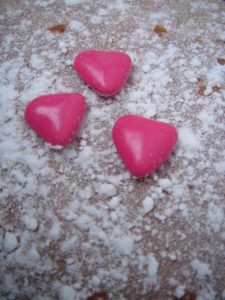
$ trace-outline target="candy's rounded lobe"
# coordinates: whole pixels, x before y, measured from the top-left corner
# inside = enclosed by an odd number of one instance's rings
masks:
[[[100,94],[104,96],[111,96],[117,93],[121,90],[125,83],[128,77],[132,64],[131,59],[126,53],[113,51],[104,51],[88,50],[83,52],[82,52],[75,58],[74,65],[76,71],[79,76],[94,90]]]
[[[78,129],[82,119],[86,106],[85,99],[82,95],[74,93],[69,93],[65,94],[60,94],[44,95],[37,98],[31,101],[27,106],[24,115],[26,121],[31,128],[38,133],[41,137],[54,146],[62,146],[64,147],[70,143],[74,137]]]
[[[169,124],[134,115],[126,115],[118,119],[113,128],[112,134],[114,143],[118,152],[128,169],[130,170],[131,174],[137,177],[144,177],[150,174],[158,168],[169,156],[176,144],[178,136],[175,128]]]

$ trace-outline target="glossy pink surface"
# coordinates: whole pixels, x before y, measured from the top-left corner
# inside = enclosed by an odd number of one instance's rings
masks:
[[[177,132],[175,128],[169,124],[133,115],[126,115],[117,120],[113,128],[113,140],[119,154],[127,167],[134,176],[139,177],[143,177],[150,174],[160,166],[168,157],[172,151],[177,141]]]
[[[27,105],[24,116],[26,121],[32,129],[36,131],[39,135],[49,143],[53,145],[58,145],[65,146],[71,142],[77,131],[83,116],[85,109],[86,105],[84,97],[82,95],[73,93],[67,94],[61,94],[45,95],[37,98],[32,101]]]
[[[106,96],[110,96],[115,94],[119,92],[122,88],[126,81],[130,71],[131,67],[131,61],[130,57],[126,54],[122,52],[104,51],[89,50],[81,53],[75,58],[74,65],[76,71],[81,78],[94,90],[102,95]]]

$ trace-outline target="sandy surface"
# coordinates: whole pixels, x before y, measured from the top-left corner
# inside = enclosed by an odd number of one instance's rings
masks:
[[[225,139],[224,108],[225,90],[225,1],[162,1],[98,1],[60,0],[16,1],[9,0],[0,2],[1,45],[0,130],[1,197],[0,206],[0,299],[68,300],[75,299],[95,299],[97,294],[109,299],[225,299],[225,226],[224,219]],[[169,159],[153,174],[143,179],[133,178],[122,162],[112,142],[111,131],[116,120],[126,114],[135,114],[156,120],[168,122],[177,128],[179,136],[178,144]],[[87,108],[79,133],[71,144],[62,150],[53,149],[25,124],[24,117],[25,106],[34,98],[45,94],[78,92],[85,96]],[[121,92],[113,97],[105,99],[87,87],[74,71],[73,62],[76,54],[88,49],[124,51],[131,57],[133,65],[127,82]]]

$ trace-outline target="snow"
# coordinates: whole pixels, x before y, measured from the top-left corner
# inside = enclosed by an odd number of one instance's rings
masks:
[[[70,22],[70,28],[73,30],[80,31],[84,29],[84,24],[81,22],[77,20],[74,20]]]
[[[29,215],[24,215],[22,218],[22,219],[24,223],[27,228],[28,229],[34,231],[38,228],[38,223],[36,219]]]
[[[40,258],[40,256],[38,252],[35,248],[30,249],[27,253],[27,259],[30,261],[28,262],[32,262],[36,263]]]
[[[57,240],[60,236],[60,223],[57,221],[59,220],[55,221],[49,231],[49,237],[54,240]]]
[[[201,142],[199,137],[195,134],[191,128],[185,127],[183,127],[179,129],[179,141],[181,146],[186,149],[193,149],[193,151],[197,151],[197,149],[201,149]]]
[[[94,286],[99,286],[101,281],[100,280],[97,276],[93,276],[92,278],[92,282]]]
[[[82,3],[83,0],[65,0],[65,4],[68,5],[74,5]]]
[[[134,241],[132,237],[130,236],[124,236],[117,238],[112,238],[111,241],[112,245],[119,254],[124,255],[130,255],[133,249],[134,245]]]
[[[34,54],[32,54],[30,59],[31,67],[37,69],[42,70],[44,63],[42,59],[38,55]]]
[[[219,231],[220,230],[222,225],[224,221],[224,213],[223,209],[222,209],[213,203],[209,203],[208,210],[208,215],[207,213],[208,221],[210,225],[215,231]]]
[[[4,239],[4,250],[7,252],[11,252],[15,250],[18,246],[18,242],[17,238],[14,234],[10,232],[6,232]]]
[[[157,274],[159,265],[158,261],[157,261],[152,253],[151,252],[148,256],[148,280],[150,283],[151,284],[155,284],[157,281]]]
[[[154,206],[154,200],[152,198],[148,197],[146,197],[143,202],[143,209],[145,214],[149,213],[153,208]]]
[[[97,187],[97,191],[100,197],[105,198],[111,197],[115,195],[116,195],[117,191],[115,186],[111,184],[105,183],[101,184],[101,185]]]
[[[59,299],[62,300],[74,300],[76,295],[74,290],[69,286],[67,285],[65,285],[61,287],[59,294]]]
[[[112,209],[114,209],[118,207],[120,200],[121,199],[117,196],[112,197],[111,199],[108,203],[109,207]]]
[[[185,288],[187,287],[180,285],[178,286],[177,287],[175,291],[175,296],[179,299],[183,297],[185,293]]]
[[[191,262],[191,267],[192,265],[193,270],[197,272],[197,278],[201,279],[212,274],[212,271],[209,265],[209,264],[202,262],[197,259],[196,259]]]

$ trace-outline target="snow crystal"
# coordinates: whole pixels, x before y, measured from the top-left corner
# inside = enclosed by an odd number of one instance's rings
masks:
[[[217,172],[220,173],[225,174],[225,162],[223,161],[218,162],[214,163],[214,166]]]
[[[65,285],[61,287],[59,294],[59,299],[62,300],[75,300],[76,293],[75,292],[73,288],[67,285]]]
[[[74,20],[70,21],[70,26],[71,30],[73,30],[81,33],[87,35],[89,35],[89,33],[85,25],[81,22],[77,20]]]
[[[192,268],[196,271],[197,275],[198,278],[201,279],[208,275],[211,275],[212,274],[212,270],[210,268],[209,264],[205,263],[202,262],[197,259],[196,259],[191,262],[191,264]]]
[[[75,247],[76,249],[76,244],[78,239],[75,235],[74,237],[69,238],[71,239],[67,239],[62,243],[61,248],[61,249],[63,253],[67,252],[74,251]]]
[[[34,247],[27,252],[27,257],[30,263],[31,262],[37,262],[40,258],[40,256],[37,250],[38,249],[35,249]]]
[[[111,209],[116,209],[114,208],[118,207],[119,201],[120,203],[120,198],[117,196],[113,196],[115,197],[112,197],[110,201],[109,200],[108,204]]]
[[[61,232],[60,223],[57,221],[55,221],[50,229],[49,233],[49,237],[54,240],[57,240],[60,236],[60,230]]]
[[[116,248],[114,249],[120,253],[120,254],[125,255],[130,255],[131,251],[132,253],[134,241],[132,237],[126,236],[124,236],[124,237],[112,239],[112,245]]]
[[[99,16],[94,15],[94,16],[91,17],[90,20],[93,24],[100,24],[102,22],[102,18]]]
[[[185,292],[186,287],[182,285],[181,285],[177,286],[177,287],[175,291],[175,296],[179,299],[183,297]]]
[[[215,231],[219,231],[220,230],[220,226],[223,224],[224,220],[224,212],[222,208],[217,206],[213,203],[209,203],[208,210],[208,215],[207,213],[208,219],[208,221],[210,225]]]
[[[150,71],[150,66],[148,65],[143,65],[143,68],[142,69],[144,73],[146,73]]]
[[[38,228],[38,223],[36,219],[28,215],[24,215],[22,218],[22,219],[24,223],[27,228],[28,229],[34,231]]]
[[[30,59],[31,66],[36,69],[41,70],[43,67],[44,63],[41,57],[35,54],[32,54],[32,55]]]
[[[99,286],[101,281],[100,281],[99,277],[95,276],[92,277],[92,282],[94,286]]]
[[[152,210],[154,206],[154,202],[152,198],[148,197],[146,197],[143,202],[143,209],[145,214],[146,214]]]
[[[155,284],[157,281],[157,275],[159,263],[158,262],[155,258],[153,254],[151,252],[148,256],[148,280],[150,283],[151,284]]]
[[[4,250],[7,252],[11,252],[15,250],[18,246],[18,242],[17,238],[14,234],[10,232],[6,232],[4,240]]]
[[[101,183],[99,187],[98,185],[97,191],[100,197],[104,198],[108,198],[113,196],[116,195],[117,191],[115,186],[111,184],[105,183],[102,184]]]
[[[172,186],[172,182],[167,178],[162,178],[164,179],[159,179],[159,185],[160,185],[162,189],[166,190],[170,188]]]
[[[179,134],[179,143],[181,147],[185,149],[196,150],[201,149],[201,142],[199,137],[195,134],[191,128],[185,127],[181,127],[178,132]]]
[[[116,222],[118,218],[116,213],[115,212],[111,212],[110,215],[112,221],[115,222]]]
[[[65,4],[68,5],[72,5],[79,4],[83,2],[83,0],[64,0]]]

